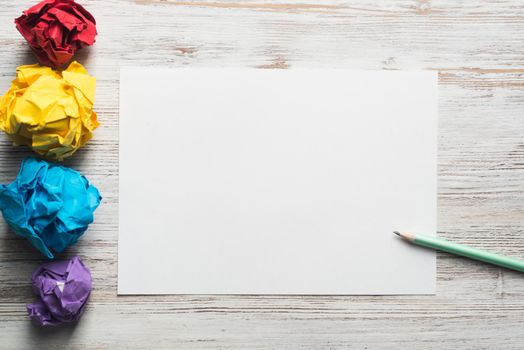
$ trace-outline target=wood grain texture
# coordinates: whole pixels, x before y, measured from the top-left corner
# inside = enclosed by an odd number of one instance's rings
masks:
[[[490,0],[475,2],[440,1],[304,0],[187,1],[167,0],[82,0],[83,4],[96,16],[100,33],[97,43],[76,57],[98,78],[96,107],[102,123],[89,145],[65,163],[85,173],[105,197],[86,236],[63,257],[79,254],[91,268],[94,279],[94,290],[85,315],[78,326],[45,331],[33,327],[27,319],[24,305],[34,299],[29,284],[30,273],[43,260],[27,243],[10,233],[2,220],[0,230],[0,348],[14,349],[51,348],[226,348],[247,349],[270,348],[439,349],[521,349],[524,343],[524,280],[522,274],[439,253],[436,296],[152,296],[116,297],[116,262],[118,226],[118,67],[125,65],[184,67],[251,67],[282,69],[298,67],[333,67],[363,69],[427,69],[439,71],[439,175],[438,218],[439,236],[515,256],[524,256],[524,2],[516,0]],[[11,21],[35,1],[29,0],[0,0],[0,48],[0,89],[5,91],[19,64],[34,63],[34,59]],[[13,180],[22,158],[30,154],[26,149],[12,147],[3,134],[0,138],[0,184]]]

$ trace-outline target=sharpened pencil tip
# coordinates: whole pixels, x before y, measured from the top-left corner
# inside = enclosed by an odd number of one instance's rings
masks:
[[[399,236],[400,236],[400,233],[397,231],[393,231],[393,233]]]

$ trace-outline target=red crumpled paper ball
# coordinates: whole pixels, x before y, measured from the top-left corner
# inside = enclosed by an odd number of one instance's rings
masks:
[[[93,16],[80,5],[71,0],[45,0],[23,12],[23,15],[15,20],[16,27],[26,40],[37,57],[41,64],[56,68],[60,68],[71,60],[76,51],[86,46],[92,45],[95,41],[96,32],[96,22]]]

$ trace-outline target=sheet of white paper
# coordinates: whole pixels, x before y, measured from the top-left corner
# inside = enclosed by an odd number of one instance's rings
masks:
[[[436,231],[437,74],[431,72],[316,70],[194,69],[122,68],[121,73],[120,98],[120,219],[118,277],[118,294],[430,294],[435,292],[435,253],[405,243],[393,235],[392,230],[410,230],[431,234]]]

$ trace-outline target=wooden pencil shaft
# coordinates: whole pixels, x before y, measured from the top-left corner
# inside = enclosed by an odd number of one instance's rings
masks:
[[[428,236],[416,234],[400,234],[403,238],[415,244],[422,246],[439,250],[453,254],[462,256],[492,264],[514,270],[524,272],[524,261],[514,258],[486,251],[460,244],[453,243],[437,237]]]

